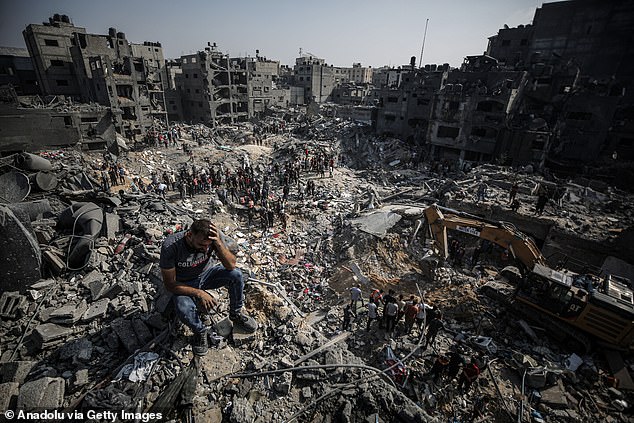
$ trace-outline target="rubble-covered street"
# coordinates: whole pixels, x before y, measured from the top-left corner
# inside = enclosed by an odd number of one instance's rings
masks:
[[[448,231],[451,254],[446,260],[433,250],[425,209],[434,204],[491,222],[505,221],[536,239],[549,264],[580,273],[615,273],[634,280],[633,195],[593,179],[564,179],[525,168],[482,165],[463,172],[416,159],[416,149],[398,139],[375,136],[369,126],[335,118],[281,110],[254,123],[222,124],[215,128],[177,124],[159,131],[173,131],[174,141],[159,145],[151,139],[121,148],[116,154],[67,148],[2,157],[2,269],[0,276],[0,409],[53,410],[82,414],[88,421],[107,421],[94,410],[125,410],[128,419],[211,422],[514,422],[632,422],[634,355],[628,345],[617,350],[590,336],[586,344],[535,319],[537,313],[508,300],[513,285],[502,269],[515,263],[511,252],[464,230]],[[221,306],[208,316],[210,351],[202,357],[192,354],[191,331],[179,322],[162,281],[159,257],[165,235],[185,230],[200,217],[208,217],[238,245],[238,264],[245,280],[246,310],[260,325],[253,335],[230,329],[227,290],[210,290]],[[381,303],[377,321],[368,322],[368,300],[375,290],[403,299],[393,331]],[[427,306],[408,323],[405,302],[412,299]],[[540,189],[551,189],[550,199],[536,212]],[[463,377],[472,362],[480,371],[472,381]],[[351,303],[351,288],[359,285],[363,301]],[[619,299],[634,310],[631,287]],[[515,184],[517,202],[509,202],[509,193]]]

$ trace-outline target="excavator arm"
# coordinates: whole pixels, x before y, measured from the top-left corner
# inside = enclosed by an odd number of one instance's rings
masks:
[[[443,258],[448,258],[447,229],[455,230],[487,240],[509,250],[514,257],[522,263],[527,269],[532,270],[535,264],[546,265],[546,261],[533,240],[508,223],[500,222],[486,222],[474,216],[454,210],[443,208],[437,205],[433,205],[425,209],[425,217],[430,230],[434,246]]]

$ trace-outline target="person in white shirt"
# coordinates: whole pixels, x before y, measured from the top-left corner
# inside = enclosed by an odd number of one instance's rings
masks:
[[[425,329],[424,323],[425,323],[426,312],[429,307],[428,305],[422,302],[418,304],[418,311],[416,315],[416,320],[421,336]]]
[[[391,333],[395,328],[398,311],[398,304],[394,301],[389,301],[385,306],[385,315],[386,333]]]
[[[163,198],[165,198],[165,190],[167,189],[167,185],[165,183],[161,182],[162,183],[159,183],[157,188],[158,190],[159,195]]]
[[[367,326],[366,331],[369,331],[371,325],[374,320],[377,320],[378,315],[377,310],[378,310],[377,305],[374,301],[374,300],[371,299],[367,306],[368,308],[368,322]]]
[[[360,288],[360,284],[357,284],[357,285],[350,288],[350,294],[351,300],[350,305],[352,313],[356,318],[357,314],[357,302],[361,300],[361,305],[363,308],[364,304],[363,298],[362,296],[362,292]]]

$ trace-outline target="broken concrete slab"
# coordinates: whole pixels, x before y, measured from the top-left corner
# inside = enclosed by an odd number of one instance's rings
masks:
[[[61,378],[44,377],[40,379],[25,383],[20,388],[17,407],[22,410],[49,409],[55,409],[62,406],[65,392],[65,381]]]
[[[0,237],[3,241],[3,246],[0,250],[0,263],[11,263],[11,266],[0,266],[0,285],[3,291],[14,291],[25,292],[30,284],[38,281],[42,275],[40,270],[42,263],[41,253],[38,242],[31,230],[29,222],[21,222],[16,216],[12,210],[5,206],[0,206],[0,216],[2,216],[2,223],[0,227]]]
[[[120,224],[120,218],[118,214],[110,213],[106,213],[105,216],[106,218],[104,223],[105,230],[105,234],[108,240],[116,240],[117,234],[121,229]]]
[[[70,303],[63,306],[57,309],[50,314],[49,318],[51,322],[61,324],[72,325],[79,321],[82,316],[86,311],[88,307],[86,301],[84,300],[78,304]]]
[[[102,298],[90,304],[88,308],[80,319],[84,322],[88,322],[96,318],[101,318],[105,316],[107,312],[109,303],[110,303],[110,299],[106,298]]]
[[[129,353],[133,352],[141,346],[135,334],[134,329],[130,320],[124,319],[119,319],[118,321],[114,321],[111,325],[112,329],[116,334],[121,342]]]
[[[558,380],[558,383],[554,386],[550,388],[540,391],[541,401],[545,404],[553,408],[558,409],[564,409],[569,407],[568,402],[565,394],[565,390],[560,380]]]
[[[218,322],[214,325],[214,329],[217,334],[226,338],[230,336],[233,330],[233,324],[230,319],[227,317]]]
[[[16,382],[8,382],[4,383],[0,383],[0,410],[5,410],[14,409],[16,405],[19,392],[19,388],[20,384]]]
[[[78,360],[86,362],[90,360],[92,356],[93,350],[93,343],[83,337],[65,344],[60,350],[59,356],[61,360],[67,360],[72,358],[73,361]]]
[[[17,382],[18,384],[22,384],[33,367],[36,362],[30,361],[13,361],[0,364],[0,382]]]
[[[40,348],[44,346],[48,343],[59,339],[67,337],[73,333],[73,329],[68,327],[64,327],[53,323],[45,323],[37,326],[33,333],[34,339],[36,343]]]
[[[351,224],[357,227],[362,231],[378,237],[382,239],[387,235],[387,231],[399,222],[403,218],[398,214],[393,212],[388,210],[389,211],[376,211],[370,214],[351,220]]]
[[[21,307],[26,303],[26,297],[22,295],[19,292],[16,291],[12,292],[4,292],[0,298],[0,317],[7,319],[13,319],[17,318]]]

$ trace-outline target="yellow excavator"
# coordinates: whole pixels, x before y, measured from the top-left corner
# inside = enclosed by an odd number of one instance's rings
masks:
[[[453,230],[468,234],[494,243],[507,250],[516,260],[520,273],[516,272],[515,289],[510,299],[515,309],[522,309],[537,320],[556,331],[565,333],[586,349],[590,345],[577,330],[580,330],[614,347],[629,349],[634,347],[634,299],[631,285],[627,279],[608,274],[602,278],[592,275],[583,275],[564,270],[556,270],[550,267],[534,241],[509,223],[491,221],[455,210],[433,205],[425,209],[424,213],[434,249],[443,259],[448,257],[447,229]]]

